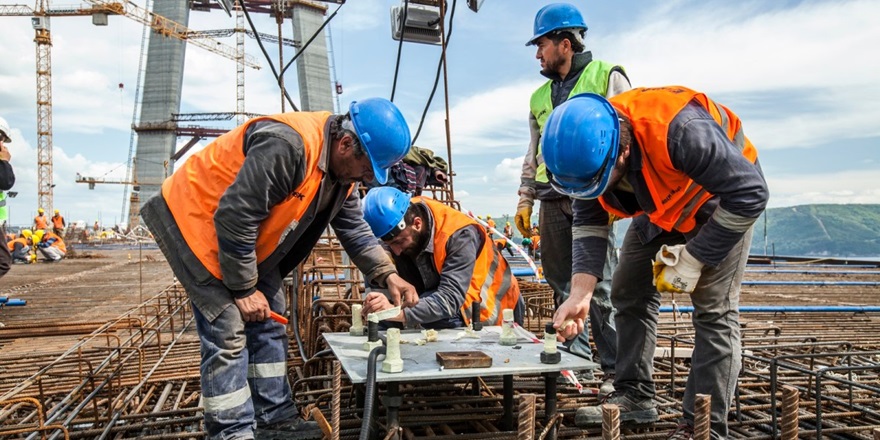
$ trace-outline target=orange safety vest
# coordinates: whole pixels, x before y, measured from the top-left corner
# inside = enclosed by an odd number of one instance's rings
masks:
[[[245,159],[243,148],[244,133],[251,124],[259,121],[274,120],[290,126],[302,137],[306,163],[305,177],[299,187],[280,203],[271,208],[268,217],[260,223],[256,245],[256,252],[258,264],[270,256],[289,233],[296,228],[318,192],[324,173],[317,165],[324,146],[324,127],[332,113],[326,112],[290,112],[269,116],[255,118],[221,136],[202,150],[190,157],[185,164],[163,183],[162,194],[187,244],[205,267],[218,279],[223,279],[218,258],[219,251],[213,217],[221,197],[234,181]]]
[[[56,239],[50,246],[57,248],[66,254],[66,246],[63,240],[59,236],[52,232],[47,231],[43,236],[42,241],[45,242],[52,238]]]
[[[54,228],[59,229],[60,229],[64,227],[64,223],[63,216],[59,215],[52,217],[52,220]]]
[[[34,218],[35,229],[47,229],[48,224],[45,215],[39,215]]]
[[[678,86],[655,88],[637,88],[612,97],[610,102],[620,114],[631,120],[635,136],[644,156],[642,174],[655,206],[656,210],[647,214],[652,222],[667,231],[676,230],[685,233],[693,230],[696,225],[695,217],[701,206],[714,196],[692,180],[689,176],[674,168],[668,153],[667,141],[669,124],[688,103],[695,100],[705,108],[747,159],[754,163],[757,159],[757,151],[748,138],[744,135],[740,119],[729,109],[712,101],[704,94]],[[614,209],[606,200],[605,196],[600,196],[599,201],[608,213],[621,217],[637,216],[641,211],[631,214]]]
[[[477,256],[472,277],[464,302],[460,311],[466,325],[470,324],[471,319],[470,308],[474,301],[481,301],[481,321],[487,325],[500,325],[502,321],[501,309],[515,309],[520,297],[518,284],[506,261],[494,246],[485,244],[493,243],[485,229],[480,226],[484,243]],[[414,196],[412,203],[424,203],[431,211],[434,221],[434,261],[436,269],[441,275],[446,256],[446,246],[449,239],[456,231],[471,225],[479,225],[476,221],[446,205],[432,199]]]
[[[20,238],[14,239],[12,240],[7,243],[7,246],[10,252],[14,251],[15,249],[14,248],[16,242],[21,243],[23,247],[27,247],[28,246],[27,241],[27,239],[23,237],[18,237]]]

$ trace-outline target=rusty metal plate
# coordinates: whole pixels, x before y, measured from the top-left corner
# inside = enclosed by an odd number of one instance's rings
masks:
[[[481,351],[452,351],[448,352],[436,352],[436,361],[445,369],[481,368],[491,367],[492,363],[492,357]]]

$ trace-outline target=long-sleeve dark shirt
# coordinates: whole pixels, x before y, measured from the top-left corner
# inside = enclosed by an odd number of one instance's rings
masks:
[[[670,159],[675,170],[686,175],[714,196],[701,207],[696,217],[697,227],[686,234],[688,251],[706,265],[717,266],[764,211],[769,197],[768,189],[759,162],[751,163],[729,139],[712,117],[701,105],[692,101],[669,124],[667,144]],[[608,215],[597,200],[575,200],[573,204],[573,273],[586,273],[601,279],[606,256]],[[631,191],[616,189],[606,193],[606,201],[622,211],[634,214],[640,211],[650,213],[657,210],[641,172],[644,162],[650,160],[634,138],[630,152],[629,165],[625,177],[632,187]],[[660,227],[650,222],[648,215],[639,215],[631,225],[644,245],[663,232]]]
[[[422,327],[435,329],[460,327],[464,325],[460,312],[472,279],[477,255],[482,248],[484,235],[477,225],[462,228],[451,235],[446,244],[446,257],[442,266],[442,274],[437,271],[434,261],[434,220],[430,210],[423,204],[419,204],[427,222],[426,229],[430,234],[425,241],[424,247],[415,258],[403,255],[394,258],[396,268],[401,277],[415,286],[420,298],[419,303],[413,307],[404,309],[405,316],[408,324],[419,323]]]

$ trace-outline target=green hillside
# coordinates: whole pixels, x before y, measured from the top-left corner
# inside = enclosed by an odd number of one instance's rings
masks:
[[[873,257],[880,256],[880,205],[808,205],[768,209],[756,224],[751,254],[765,254],[765,225],[766,223],[766,253],[780,255],[852,257]]]

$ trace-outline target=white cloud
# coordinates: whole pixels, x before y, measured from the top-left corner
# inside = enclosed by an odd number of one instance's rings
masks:
[[[869,203],[873,204],[880,203],[880,181],[875,170],[860,170],[796,176],[778,176],[766,175],[770,192],[770,207],[779,207],[817,203]]]
[[[495,166],[495,172],[496,182],[501,183],[508,184],[512,183],[518,185],[520,181],[524,156],[521,156],[513,158],[504,158],[500,163]]]

